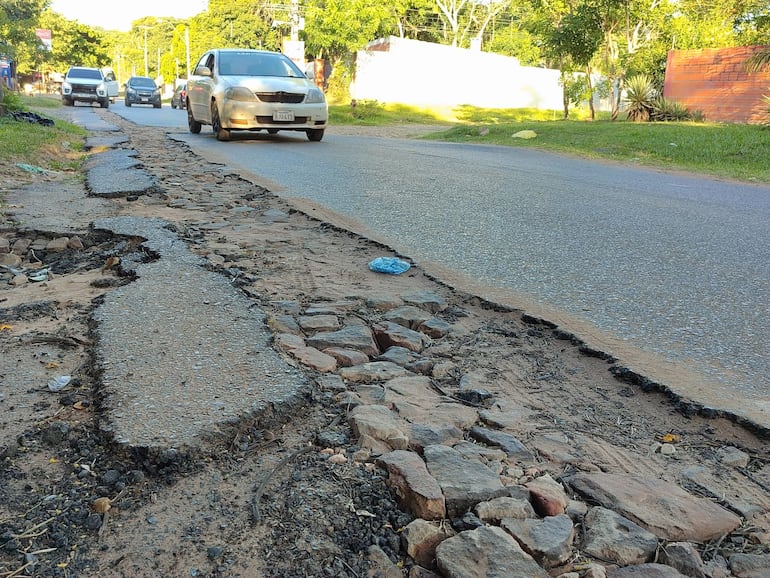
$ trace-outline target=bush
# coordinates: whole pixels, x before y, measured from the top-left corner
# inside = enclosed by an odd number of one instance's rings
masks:
[[[627,120],[638,121],[650,121],[655,107],[655,101],[658,97],[658,93],[651,78],[644,74],[640,74],[629,78],[626,82],[626,95],[625,99],[628,104],[627,115]]]
[[[368,120],[372,121],[377,119],[377,117],[381,115],[382,107],[380,103],[375,100],[359,100],[351,102],[351,116],[360,121],[364,121]]]
[[[693,116],[685,106],[676,101],[662,97],[659,97],[654,100],[652,110],[650,116],[650,121],[681,121],[692,120]]]
[[[10,112],[15,111],[19,111],[24,108],[21,96],[18,93],[7,90],[4,93],[4,98],[2,103],[5,107],[6,111]]]

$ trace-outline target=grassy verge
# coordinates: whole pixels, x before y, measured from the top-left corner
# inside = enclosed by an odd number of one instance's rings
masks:
[[[0,118],[0,150],[2,150],[3,162],[2,171],[18,171],[18,164],[24,164],[48,170],[76,170],[82,161],[83,142],[87,133],[84,129],[60,120],[55,120],[55,126],[45,126],[35,123],[17,121],[7,115]],[[46,117],[46,110],[60,106],[59,100],[43,97],[14,96],[18,101],[12,104],[24,111],[32,111]]]
[[[446,125],[447,129],[423,138],[453,142],[488,144],[532,148],[596,159],[606,159],[665,169],[680,170],[712,176],[766,184],[770,182],[770,126],[704,123],[635,123],[622,120],[612,122],[602,114],[597,121],[586,121],[586,111],[576,111],[570,120],[562,120],[560,111],[482,109],[470,107],[458,107],[443,109],[423,109],[366,102],[355,106],[335,106],[331,108],[331,124],[386,124],[396,122]],[[525,130],[535,132],[537,136],[530,139],[514,138],[514,134]]]

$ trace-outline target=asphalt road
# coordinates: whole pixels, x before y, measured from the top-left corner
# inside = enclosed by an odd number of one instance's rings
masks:
[[[642,372],[710,405],[765,413],[770,423],[770,188],[579,160],[517,148],[439,143],[410,140],[327,135],[321,143],[309,143],[301,133],[281,133],[275,139],[261,133],[227,143],[217,143],[207,126],[200,135],[186,135],[184,111],[125,109],[119,103],[111,109],[138,123],[182,128],[180,135],[201,156],[251,172],[281,196],[310,200],[364,226],[407,256],[467,275],[477,283],[560,315],[625,357],[636,359]]]

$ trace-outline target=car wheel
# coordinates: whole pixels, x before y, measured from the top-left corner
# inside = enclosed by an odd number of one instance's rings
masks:
[[[279,131],[279,129],[267,129],[268,134],[269,134],[273,135],[278,133]]]
[[[109,103],[110,105],[109,98],[103,100],[99,103],[101,108],[109,108]]]
[[[324,129],[311,129],[307,131],[307,137],[309,141],[314,142],[320,142],[324,135]]]
[[[211,108],[212,129],[216,136],[217,140],[222,141],[226,141],[230,140],[230,130],[224,129],[221,125],[221,121],[220,117],[216,103],[212,103]]]
[[[188,105],[187,110],[187,115],[189,131],[193,134],[197,134],[201,132],[202,127],[201,123],[195,120],[191,110]]]
[[[175,103],[172,100],[171,105],[172,110],[177,108]]]
[[[62,101],[64,105],[65,106],[74,106],[74,101],[71,99],[66,98]]]
[[[155,105],[154,103],[154,108],[161,108],[161,103],[156,103]]]
[[[127,107],[131,107],[131,101],[127,99],[124,102],[125,106]]]

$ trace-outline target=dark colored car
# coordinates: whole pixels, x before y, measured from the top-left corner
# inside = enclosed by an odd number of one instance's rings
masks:
[[[157,86],[152,78],[140,76],[135,76],[130,78],[125,85],[125,106],[129,107],[133,104],[146,104],[151,105],[155,108],[161,108],[161,89]]]
[[[183,110],[186,106],[186,83],[180,83],[175,89],[171,99],[171,108],[174,109],[178,108]]]

